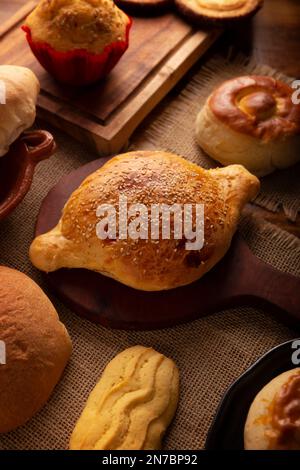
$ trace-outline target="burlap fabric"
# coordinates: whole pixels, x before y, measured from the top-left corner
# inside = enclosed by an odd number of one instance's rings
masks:
[[[214,167],[218,165],[202,151],[195,139],[195,122],[197,114],[214,88],[224,81],[237,76],[253,74],[269,75],[289,83],[294,80],[265,65],[257,65],[240,54],[233,59],[229,57],[226,61],[221,56],[214,56],[196,71],[186,87],[171,101],[165,100],[157,109],[155,116],[151,118],[150,122],[145,128],[145,134],[149,143],[159,149],[167,150],[179,153],[194,162],[206,168]],[[262,179],[262,189],[255,202],[259,205],[275,212],[282,207],[289,220],[295,220],[300,209],[300,163],[292,168],[274,173]],[[143,146],[145,141],[143,134]]]
[[[33,236],[34,226],[41,202],[49,190],[64,174],[96,157],[74,141],[59,132],[54,131],[58,146],[55,156],[38,167],[32,189],[23,202],[11,216],[0,224],[0,263],[23,271],[37,281],[50,296],[72,337],[74,350],[71,360],[60,383],[45,408],[25,426],[11,433],[0,437],[0,449],[66,449],[74,425],[82,410],[88,396],[108,361],[123,349],[136,344],[151,346],[174,359],[178,365],[181,375],[180,404],[174,421],[164,441],[164,449],[198,449],[203,447],[208,429],[221,397],[229,385],[257,358],[272,347],[286,340],[299,336],[299,333],[284,326],[275,320],[268,311],[247,306],[225,311],[189,324],[160,331],[140,332],[111,331],[79,318],[58,301],[56,297],[49,293],[40,273],[31,266],[28,257],[28,249]],[[290,235],[270,225],[261,225],[254,220],[242,219],[241,231],[256,255],[280,269],[300,276],[300,241]],[[172,150],[191,156],[185,133],[176,135]]]

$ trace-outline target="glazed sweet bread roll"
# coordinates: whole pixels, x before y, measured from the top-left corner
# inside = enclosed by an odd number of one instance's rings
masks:
[[[38,80],[34,74],[30,69],[24,67],[8,65],[0,65],[0,89],[4,99],[4,103],[0,103],[0,157],[7,153],[11,144],[19,137],[22,132],[33,125],[36,115],[36,103],[40,88]]]
[[[300,450],[300,368],[296,368],[281,374],[266,385],[258,394],[254,400],[250,408],[245,426],[244,437],[245,450]]]
[[[293,89],[286,84],[274,78],[265,76],[243,76],[225,82],[212,93],[198,115],[196,123],[196,137],[199,144],[209,156],[224,165],[228,165],[236,163],[244,165],[251,172],[259,176],[267,175],[277,169],[287,168],[300,160],[300,105],[293,104],[292,99]]]
[[[38,285],[23,273],[1,266],[0,271],[0,340],[5,346],[6,356],[3,364],[0,363],[0,433],[5,433],[13,430],[23,425],[37,413],[45,404],[49,398],[60,378],[70,357],[72,348],[71,340],[65,327],[59,320],[58,314],[50,301]]]
[[[228,250],[243,206],[257,194],[260,185],[257,179],[241,166],[231,166],[226,168],[207,171],[180,157],[166,152],[141,151],[124,154],[113,158],[97,171],[89,176],[71,196],[64,208],[61,220],[53,230],[36,238],[30,247],[30,257],[33,264],[42,271],[51,272],[63,268],[86,268],[110,277],[128,286],[145,291],[156,291],[169,289],[188,284],[200,278],[216,264]],[[172,223],[169,240],[163,236],[161,218],[157,223],[159,229],[156,238],[152,236],[151,206],[163,204],[168,207],[179,206],[179,213],[184,221],[184,204],[192,205],[191,226],[200,227],[201,217],[197,218],[196,209],[197,204],[203,204],[205,217],[204,230],[204,246],[188,249],[184,233],[176,239]],[[120,212],[126,214],[126,209],[120,209],[120,195],[126,198],[128,209],[135,203],[143,204],[147,210],[146,219],[142,219],[144,238],[133,239],[127,231],[124,237],[120,235]],[[97,215],[98,208],[109,204],[117,214],[115,235],[106,239],[97,236],[97,223],[105,223]],[[129,221],[129,212],[124,217]]]
[[[87,50],[95,54],[101,53],[106,45],[119,41],[125,38],[128,21],[127,15],[122,11],[116,7],[115,3],[111,0],[41,0],[38,5],[30,14],[26,19],[25,25],[30,28],[33,40],[38,43],[46,43],[58,51],[64,52],[76,49],[80,49]]]
[[[35,9],[28,15],[22,28],[26,34],[26,38],[33,53],[42,66],[58,81],[74,86],[90,85],[107,75],[115,66],[127,49],[129,44],[129,37],[132,21],[122,10],[117,7],[113,0],[40,0]]]
[[[175,0],[175,3],[180,13],[189,20],[197,24],[210,23],[218,25],[225,25],[229,23],[242,20],[250,17],[256,13],[263,5],[263,0]]]
[[[125,154],[113,158],[97,171],[88,177],[71,196],[64,208],[62,216],[57,226],[51,231],[36,238],[30,248],[30,257],[33,264],[42,271],[51,272],[63,268],[86,268],[110,277],[128,286],[145,291],[156,291],[170,289],[188,284],[200,278],[222,258],[229,248],[243,206],[257,194],[260,185],[256,177],[240,166],[236,165],[221,169],[207,171],[178,156],[164,152],[150,152],[144,151]],[[163,236],[162,228],[163,222],[162,218],[153,224],[152,206],[172,208],[174,204],[179,209],[177,213],[185,221],[185,205],[189,204],[192,209],[190,221],[195,230],[191,234],[190,241],[198,237],[197,227],[203,228],[201,217],[197,217],[196,209],[198,205],[204,205],[204,245],[187,246],[188,234],[184,230],[176,239],[174,225],[170,224],[169,238]],[[146,210],[146,219],[142,219],[143,236],[135,238],[125,231],[125,237],[120,235],[120,213],[124,215],[126,222],[130,222],[130,212],[126,213],[126,209],[120,208],[120,196],[126,197],[128,210],[134,204],[143,204]],[[115,210],[116,218],[115,234],[106,238],[98,236],[97,230],[98,224],[108,224],[105,219],[97,217],[98,209],[108,204]],[[157,232],[156,237],[152,234],[153,225]]]
[[[179,395],[179,375],[177,367],[172,360],[150,348],[135,346],[124,351],[115,357],[106,367],[100,380],[92,392],[71,436],[70,443],[70,450],[157,450],[161,448],[161,441],[176,412]]]

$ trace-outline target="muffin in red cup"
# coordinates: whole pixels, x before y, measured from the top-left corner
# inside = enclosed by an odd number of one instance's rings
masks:
[[[33,53],[44,68],[55,78],[61,82],[77,86],[92,84],[108,74],[117,63],[128,47],[129,43],[129,34],[132,23],[132,19],[117,7],[112,0],[42,0],[27,18],[22,28],[26,33],[27,39]]]

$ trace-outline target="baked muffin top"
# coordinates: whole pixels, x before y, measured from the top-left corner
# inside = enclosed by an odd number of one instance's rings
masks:
[[[128,25],[130,21],[127,15],[116,6],[112,0],[42,0],[27,18],[25,24],[30,28],[33,41],[47,43],[56,50],[61,52],[65,52],[76,49],[83,49],[96,54],[101,54],[106,46],[114,42],[122,41],[126,40],[126,34]]]

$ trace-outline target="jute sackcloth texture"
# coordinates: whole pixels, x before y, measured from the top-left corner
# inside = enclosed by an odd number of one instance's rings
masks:
[[[138,344],[152,347],[174,359],[180,369],[181,381],[180,402],[176,417],[164,441],[164,449],[198,449],[203,447],[208,429],[220,399],[228,386],[256,359],[272,347],[284,341],[299,336],[298,332],[284,326],[272,317],[268,310],[262,310],[248,306],[224,311],[206,318],[184,325],[159,331],[139,332],[113,331],[91,323],[78,317],[64,306],[48,289],[43,276],[31,266],[28,256],[28,250],[33,237],[35,221],[42,201],[47,193],[62,176],[90,160],[97,158],[82,146],[60,132],[53,130],[58,146],[56,154],[38,167],[31,190],[22,203],[10,217],[0,223],[0,263],[21,270],[33,278],[47,292],[57,309],[61,319],[66,325],[72,338],[74,349],[72,357],[63,377],[46,406],[25,426],[0,438],[0,449],[66,449],[70,435],[90,393],[108,362],[120,351],[130,346]],[[255,254],[278,269],[300,276],[300,241],[271,225],[262,225],[255,220],[241,219],[241,231]],[[173,151],[190,156],[186,143],[180,141],[177,134],[176,145],[172,146]]]

